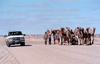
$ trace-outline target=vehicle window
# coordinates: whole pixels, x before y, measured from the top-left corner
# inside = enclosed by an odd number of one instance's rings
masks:
[[[8,36],[15,35],[22,35],[22,33],[20,32],[9,32]]]

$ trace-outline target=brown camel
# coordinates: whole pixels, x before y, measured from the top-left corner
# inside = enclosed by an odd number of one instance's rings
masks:
[[[93,44],[94,44],[94,35],[96,28],[94,26],[93,31],[91,28],[87,28],[88,36],[90,41],[90,45]]]
[[[88,27],[85,31],[84,28],[82,28],[83,37],[84,41],[83,39],[84,43],[85,44],[89,44],[86,42],[90,41],[90,37],[88,31]]]
[[[61,33],[60,31],[61,35],[61,45],[63,45],[63,43],[67,41],[68,43],[69,46],[69,43],[71,35],[68,27],[67,31],[64,31],[67,29],[61,28]]]
[[[60,30],[58,29],[56,30],[51,30],[51,34],[53,34],[53,35],[54,45],[55,43],[55,37],[57,32],[61,33],[60,32]]]
[[[83,40],[83,44],[88,44],[86,43],[87,39],[87,32],[88,31],[84,30],[84,28],[81,29],[83,35],[82,40]]]

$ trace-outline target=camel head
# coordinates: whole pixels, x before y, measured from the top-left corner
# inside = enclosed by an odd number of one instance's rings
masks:
[[[94,30],[96,30],[95,26],[93,29]]]
[[[61,32],[65,31],[64,30],[64,28],[61,28]]]
[[[80,29],[84,31],[84,28]]]
[[[70,31],[70,28],[68,26],[68,31]]]
[[[83,34],[84,32],[84,28],[81,28],[82,32]]]
[[[51,29],[51,32],[55,30]]]
[[[83,30],[79,29],[79,33],[81,33],[81,31]]]
[[[54,33],[56,31],[52,29],[51,28],[51,33]]]
[[[78,28],[81,29],[81,27]]]
[[[93,31],[95,33],[96,28],[94,26]]]
[[[79,29],[79,27],[76,28]]]
[[[48,31],[47,29],[47,33],[50,33],[49,29]]]
[[[90,30],[89,26],[87,29],[86,27],[86,31],[89,32],[89,28]]]

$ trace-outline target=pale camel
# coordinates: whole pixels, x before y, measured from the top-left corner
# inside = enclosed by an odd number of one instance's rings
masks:
[[[77,27],[74,31],[75,39],[76,37],[78,41],[75,42],[80,45],[83,43],[83,34],[84,36],[83,32],[83,28],[79,27]]]
[[[77,41],[76,42],[76,44],[80,43],[78,41],[80,39],[78,39],[79,27],[78,27],[74,30],[74,34]]]
[[[79,45],[83,44],[83,32],[81,27],[78,32],[78,43]]]

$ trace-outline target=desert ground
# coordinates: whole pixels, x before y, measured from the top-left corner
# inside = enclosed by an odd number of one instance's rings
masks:
[[[100,64],[100,39],[99,37],[95,37],[95,41],[93,45],[68,45],[70,46],[66,45],[57,45],[59,44],[54,45],[52,40],[52,45],[46,45],[44,44],[43,35],[27,35],[29,36],[25,36],[25,40],[26,44],[25,46],[15,45],[10,46],[12,47],[7,47],[5,41],[5,39],[2,35],[0,38],[0,64]]]

